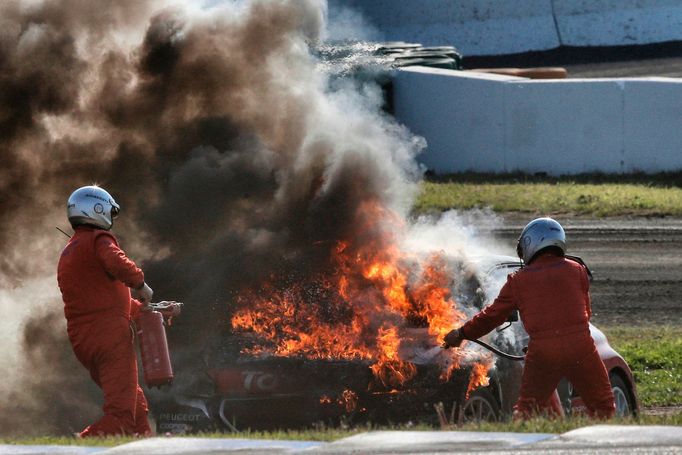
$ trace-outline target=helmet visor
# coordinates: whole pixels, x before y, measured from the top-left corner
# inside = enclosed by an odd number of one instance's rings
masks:
[[[119,215],[120,211],[120,210],[118,207],[114,206],[112,206],[111,211],[111,218],[114,219]]]

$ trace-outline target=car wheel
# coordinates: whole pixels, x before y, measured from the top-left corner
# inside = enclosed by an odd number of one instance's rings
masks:
[[[463,410],[463,418],[464,422],[480,422],[484,421],[489,422],[499,421],[501,412],[499,404],[491,392],[487,389],[483,388],[479,388],[472,392],[464,404]]]
[[[615,403],[616,411],[615,413],[616,417],[625,417],[633,414],[633,406],[629,389],[623,379],[617,374],[611,372],[609,376]]]

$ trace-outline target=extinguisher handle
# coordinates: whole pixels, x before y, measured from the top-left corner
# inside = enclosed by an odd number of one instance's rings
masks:
[[[181,313],[183,304],[184,303],[172,301],[163,301],[161,302],[153,303],[149,304],[150,309],[160,312],[165,318],[171,318],[177,316]]]

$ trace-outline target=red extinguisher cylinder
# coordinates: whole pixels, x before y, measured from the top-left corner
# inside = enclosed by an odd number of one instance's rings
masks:
[[[136,321],[137,332],[145,383],[149,387],[158,387],[172,383],[174,377],[169,352],[165,329],[163,322],[163,317],[161,313],[157,311],[147,311],[140,314]]]

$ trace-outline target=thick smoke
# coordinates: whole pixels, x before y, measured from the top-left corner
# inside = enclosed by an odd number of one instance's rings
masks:
[[[383,41],[382,33],[366,20],[361,13],[345,4],[343,1],[333,0],[330,1],[328,10],[329,22],[327,29],[327,38],[334,41]]]
[[[74,432],[96,415],[97,394],[69,351],[54,273],[64,239],[53,226],[67,227],[63,204],[73,189],[97,182],[113,193],[124,209],[114,228],[128,254],[142,264],[158,298],[185,300],[186,313],[173,332],[179,345],[201,345],[203,335],[224,327],[234,292],[288,269],[300,275],[329,266],[327,256],[333,241],[358,234],[357,206],[375,202],[403,216],[409,208],[418,174],[413,158],[423,144],[380,112],[381,94],[378,87],[336,84],[333,91],[308,50],[323,35],[327,4],[321,0],[255,0],[199,9],[157,1],[6,0],[0,6],[0,294],[3,313],[11,316],[3,324],[13,341],[5,345],[0,361],[5,379],[1,409],[19,408],[17,413],[2,412],[0,427],[5,432]]]
[[[216,331],[227,330],[236,295],[276,275],[292,280],[332,268],[329,255],[338,239],[376,240],[392,227],[369,222],[359,207],[377,206],[406,220],[420,176],[414,158],[425,144],[382,112],[382,90],[373,83],[328,81],[309,51],[325,34],[326,2],[322,0],[258,0],[223,3],[204,8],[161,0],[6,0],[0,3],[0,304],[4,317],[0,325],[6,340],[0,358],[2,381],[0,408],[18,410],[0,413],[1,433],[70,433],[96,418],[101,397],[73,356],[67,339],[55,274],[59,253],[66,240],[54,227],[68,228],[64,208],[71,190],[97,182],[114,195],[124,210],[113,228],[126,252],[142,266],[157,299],[181,299],[187,306],[169,334],[175,351],[197,352]],[[444,250],[449,254],[463,254],[459,245],[470,242],[471,235],[451,236],[468,221],[448,215],[438,223],[419,221],[408,232],[414,250]]]

